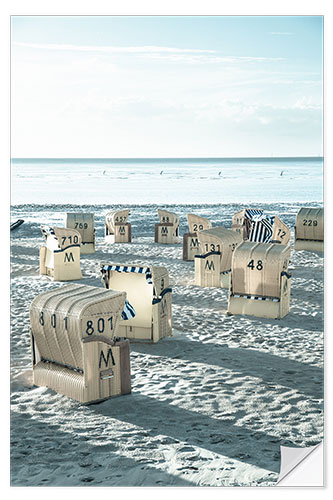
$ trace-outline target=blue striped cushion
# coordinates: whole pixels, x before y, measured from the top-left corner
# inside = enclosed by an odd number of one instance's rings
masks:
[[[103,265],[101,269],[102,273],[107,271],[128,272],[132,272],[136,273],[145,274],[146,280],[148,284],[153,284],[152,279],[152,275],[151,271],[149,267],[130,266],[112,265]]]
[[[136,314],[134,309],[127,299],[125,301],[125,305],[121,316],[123,320],[128,320],[134,317],[135,317]]]

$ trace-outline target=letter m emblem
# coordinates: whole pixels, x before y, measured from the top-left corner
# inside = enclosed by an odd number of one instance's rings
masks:
[[[106,358],[104,352],[102,349],[100,353],[99,364],[99,369],[103,368],[102,367],[102,362],[104,362],[106,368],[108,367],[110,359],[112,365],[115,365],[115,363],[112,352],[111,348],[109,348],[107,354]]]
[[[209,261],[206,261],[205,266],[205,272],[206,270],[210,271],[214,271],[215,269],[213,261],[207,262]]]
[[[162,299],[161,304],[161,315],[167,314],[166,313],[166,307],[167,309],[166,299]]]
[[[65,262],[74,262],[74,258],[72,252],[68,253],[69,252],[65,252],[64,261]]]
[[[198,243],[198,238],[191,238],[190,245],[191,248],[195,248],[193,247],[197,248],[199,246]]]

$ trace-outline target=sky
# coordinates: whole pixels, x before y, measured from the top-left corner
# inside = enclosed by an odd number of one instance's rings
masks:
[[[11,156],[15,158],[78,158],[244,157],[323,156],[323,18],[319,16],[11,16]]]

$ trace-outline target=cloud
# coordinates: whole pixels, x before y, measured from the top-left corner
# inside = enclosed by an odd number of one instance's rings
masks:
[[[141,122],[146,119],[153,120],[157,119],[163,122],[167,120],[191,123],[197,122],[217,125],[226,124],[230,126],[253,127],[257,124],[261,127],[279,123],[285,126],[289,123],[310,122],[314,120],[320,120],[321,114],[321,106],[303,98],[295,101],[287,105],[269,104],[256,101],[249,101],[245,99],[219,98],[215,95],[210,96],[204,95],[197,99],[181,100],[175,96],[161,97],[130,95],[126,97],[110,98],[101,95],[96,91],[92,90],[82,96],[75,96],[62,107],[58,109],[59,116],[70,118],[75,115],[97,119],[101,119],[114,122],[135,121]]]
[[[233,64],[237,63],[270,62],[282,61],[285,58],[277,57],[246,56],[227,56],[211,55],[207,54],[203,55],[199,54],[176,54],[178,53],[170,54],[156,53],[152,53],[148,55],[150,58],[168,61],[176,63],[199,64],[221,64],[226,63]]]
[[[136,55],[147,58],[175,63],[196,64],[219,64],[228,63],[233,64],[237,63],[270,62],[282,61],[285,58],[277,57],[247,56],[221,55],[215,50],[207,49],[185,48],[158,46],[104,46],[84,45],[62,44],[45,44],[22,42],[15,42],[13,46],[42,50],[75,52],[88,53],[95,53],[107,55]]]
[[[211,122],[219,123],[224,122],[232,126],[232,124],[254,126],[258,124],[265,126],[273,124],[284,124],[285,126],[289,123],[310,123],[316,120],[320,121],[322,113],[321,105],[312,103],[304,99],[302,99],[288,105],[265,104],[258,102],[247,102],[246,100],[234,99],[221,99],[219,100],[206,102],[200,104],[195,108],[190,105],[184,106],[184,110],[192,114],[195,120],[202,121],[206,123]]]
[[[85,52],[120,53],[138,54],[142,53],[146,54],[159,53],[215,53],[215,50],[201,49],[194,49],[170,47],[158,46],[104,46],[84,45],[62,44],[42,44],[22,42],[15,42],[14,45],[17,46],[37,49],[48,50],[76,51]]]
[[[318,104],[313,103],[312,98],[303,96],[302,98],[298,99],[292,107],[293,109],[308,110],[321,110],[321,104],[322,103]]]

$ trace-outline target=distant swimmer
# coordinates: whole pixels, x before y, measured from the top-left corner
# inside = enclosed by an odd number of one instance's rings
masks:
[[[106,170],[104,170],[103,173],[104,176],[106,174]]]
[[[160,173],[161,176],[163,173],[163,169]]]
[[[218,175],[221,175],[221,171],[220,171]]]
[[[280,176],[282,176],[284,172],[285,171],[281,171]]]

